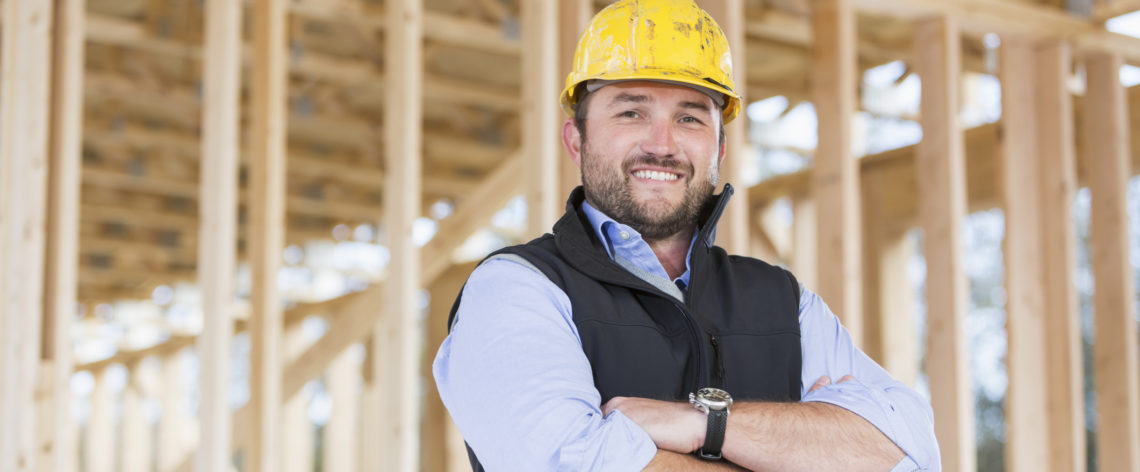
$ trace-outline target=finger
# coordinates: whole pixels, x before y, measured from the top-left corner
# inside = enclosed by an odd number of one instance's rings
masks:
[[[830,384],[832,382],[828,376],[821,376],[815,383],[811,388],[808,393],[813,392]]]
[[[846,382],[848,381],[855,380],[854,376],[850,375],[846,375],[839,379],[838,383]]]

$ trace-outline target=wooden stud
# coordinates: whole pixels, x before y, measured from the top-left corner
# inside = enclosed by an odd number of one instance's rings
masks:
[[[457,461],[467,463],[466,448],[462,445],[457,449],[446,440],[450,418],[439,396],[438,389],[433,381],[428,381],[426,386],[420,454],[422,469],[435,471],[456,470],[446,468],[449,463]],[[436,352],[448,334],[447,322],[453,302],[464,285],[468,276],[475,269],[477,261],[453,266],[430,285],[430,303],[426,329],[428,354]],[[432,367],[434,355],[425,355],[421,361],[421,371],[425,378],[433,378]]]
[[[250,395],[249,408],[253,417],[246,454],[249,470],[259,471],[279,470],[281,437],[280,428],[282,368],[282,306],[277,281],[284,245],[284,223],[285,209],[287,64],[285,17],[285,2],[281,0],[257,0],[254,6],[254,54],[250,89],[252,122],[250,138],[250,238],[257,243],[249,247],[251,279],[250,374]],[[350,470],[335,468],[326,470]]]
[[[416,389],[421,382],[417,360],[421,353],[422,339],[417,297],[420,286],[420,257],[418,248],[411,239],[413,222],[418,217],[421,180],[422,94],[423,5],[421,0],[392,0],[387,3],[385,70],[388,89],[385,104],[384,132],[388,174],[384,192],[385,231],[391,256],[388,266],[382,317],[374,326],[370,351],[373,381],[366,397],[367,412],[373,415],[365,425],[374,429],[364,435],[376,440],[376,447],[365,448],[363,469],[402,472],[418,470],[419,416],[421,401]]]
[[[323,455],[323,470],[332,471],[357,471],[358,447],[376,447],[368,440],[362,440],[358,432],[360,385],[360,368],[351,351],[345,350],[329,364],[325,374],[325,388],[332,401],[331,415],[324,428]]]
[[[558,32],[559,38],[558,80],[565,80],[574,68],[573,60],[580,38],[593,16],[593,2],[589,0],[559,0]],[[568,196],[570,192],[581,183],[580,170],[563,147],[560,147],[559,153],[561,162],[559,168],[559,184],[557,188],[561,190],[560,195]]]
[[[558,40],[557,3],[550,1],[525,1],[520,4],[521,9],[523,42],[529,46],[522,49],[522,93],[524,97],[522,147],[525,156],[524,163],[526,198],[528,213],[528,233],[537,236],[549,231],[562,212],[560,202],[563,196],[555,192],[558,187],[560,130],[559,123],[560,113],[557,98],[560,92],[558,77]]]
[[[128,381],[123,392],[122,415],[121,424],[122,435],[118,445],[121,459],[121,471],[126,472],[146,472],[151,470],[152,463],[153,437],[150,424],[143,411],[143,402],[147,394],[147,378],[148,372],[143,372],[149,368],[144,362],[140,361],[128,366]]]
[[[817,234],[818,294],[827,302],[849,332],[857,345],[861,344],[862,330],[860,276],[860,238],[859,167],[852,151],[853,134],[852,123],[856,109],[856,87],[859,81],[854,46],[856,42],[855,12],[850,0],[811,0],[812,23],[815,40],[812,53],[813,91],[818,122],[818,144],[812,172],[812,190],[817,210]]]
[[[284,403],[282,410],[282,434],[283,444],[281,465],[284,472],[313,472],[315,451],[314,447],[315,437],[313,426],[308,417],[308,407],[312,394],[297,388],[300,394],[293,396],[283,395]],[[310,344],[299,325],[285,331],[283,342],[286,358],[291,360],[306,350]],[[378,421],[373,417],[364,417],[365,423]],[[241,420],[235,420],[235,425],[241,425]],[[238,418],[242,416],[239,411]]]
[[[1017,37],[1004,37],[1001,48],[1002,112],[1003,146],[1002,161],[1005,171],[1001,175],[1005,216],[1005,237],[1003,243],[1006,275],[1008,352],[1006,358],[1009,381],[1009,388],[1005,398],[1007,431],[1006,468],[1012,471],[1036,471],[1049,470],[1048,455],[1040,453],[1049,436],[1045,394],[1046,358],[1044,300],[1041,272],[1045,269],[1041,259],[1043,253],[1041,232],[1043,215],[1040,203],[1039,132],[1036,125],[1037,111],[1035,42]]]
[[[792,236],[793,242],[791,250],[790,265],[799,282],[806,287],[818,287],[818,279],[816,275],[818,266],[816,253],[818,249],[817,238],[817,224],[818,220],[815,201],[808,191],[800,191],[791,197],[793,211]]]
[[[1090,258],[1095,282],[1094,297],[1095,327],[1094,361],[1098,422],[1097,462],[1099,470],[1140,471],[1140,369],[1137,346],[1137,323],[1134,317],[1136,295],[1130,261],[1128,216],[1126,206],[1128,176],[1132,175],[1129,163],[1128,122],[1124,90],[1118,76],[1122,62],[1119,56],[1095,55],[1086,59],[1087,86],[1083,136],[1091,196]]]
[[[0,470],[19,472],[36,470],[37,452],[36,406],[41,352],[41,330],[44,288],[44,262],[47,185],[51,58],[53,3],[37,0],[8,0],[3,4],[4,22],[0,59],[0,260],[3,264],[0,280],[0,424]]]
[[[72,369],[71,321],[76,313],[79,218],[79,194],[80,184],[84,50],[83,0],[56,0],[53,11],[51,128],[49,141],[48,188],[44,292],[44,317],[42,345],[43,373],[47,389],[38,403],[40,444],[39,469],[46,471],[70,472],[76,470],[77,443],[72,442],[76,430],[69,383]]]
[[[745,6],[743,0],[701,0],[699,3],[721,27],[725,34],[732,53],[733,74],[737,93],[744,96],[746,76]],[[747,101],[742,100],[741,111],[735,120],[725,126],[726,140],[726,157],[720,164],[720,172],[721,182],[731,183],[739,189],[746,188],[742,180],[744,170],[751,155],[747,141]],[[749,255],[749,209],[745,198],[734,198],[732,204],[727,206],[717,230],[717,245],[721,246],[730,254]]]
[[[113,415],[114,411],[114,398],[107,381],[107,369],[92,372],[94,379],[94,385],[90,398],[90,412],[84,432],[85,454],[83,460],[85,472],[110,472],[114,470],[116,461],[115,454],[115,429]]]
[[[1069,44],[1058,41],[1046,41],[1036,51],[1037,78],[1036,97],[1040,169],[1040,200],[1048,217],[1041,218],[1042,260],[1049,261],[1049,268],[1042,271],[1046,338],[1047,405],[1049,429],[1048,462],[1057,470],[1083,472],[1087,466],[1085,430],[1082,343],[1077,291],[1071,276],[1076,266],[1076,237],[1072,209],[1076,186],[1076,166],[1073,104],[1067,84],[1072,62]]]
[[[191,443],[194,439],[188,438],[188,424],[185,405],[186,399],[184,395],[186,378],[179,358],[185,350],[177,349],[165,353],[161,358],[161,382],[159,396],[162,410],[157,429],[157,460],[158,472],[174,472],[186,457],[187,452],[192,451]]]
[[[880,175],[866,177],[862,187],[863,255],[863,274],[864,351],[897,379],[909,385],[914,385],[918,372],[918,346],[915,338],[914,295],[908,275],[908,264],[915,251],[914,245],[904,232],[899,230],[884,211],[888,182]]]
[[[958,115],[960,72],[960,33],[955,20],[944,17],[920,21],[916,30],[915,50],[916,68],[922,80],[921,107],[923,138],[916,147],[915,168],[924,254],[927,266],[926,287],[927,329],[925,370],[929,375],[936,434],[940,443],[943,465],[946,470],[973,471],[976,467],[973,397],[971,392],[965,320],[969,308],[967,278],[963,266],[962,227],[966,214],[966,189],[964,139]]]
[[[235,269],[239,112],[241,33],[241,2],[208,2],[206,6],[205,55],[203,59],[202,156],[200,191],[200,226],[198,276],[202,291],[203,327],[197,344],[201,368],[199,417],[201,424],[194,466],[197,472],[223,471],[231,468],[231,414],[229,404],[229,364],[234,294],[234,277]]]

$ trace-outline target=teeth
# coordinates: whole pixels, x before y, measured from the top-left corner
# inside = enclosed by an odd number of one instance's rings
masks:
[[[664,172],[645,170],[634,172],[634,176],[640,178],[661,181],[672,181],[678,179],[678,176],[675,174]]]

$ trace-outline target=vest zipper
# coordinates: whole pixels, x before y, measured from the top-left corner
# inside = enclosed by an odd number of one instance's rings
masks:
[[[716,365],[716,380],[714,380],[714,386],[723,389],[726,376],[726,372],[724,364],[724,360],[719,346],[718,339],[715,335],[710,335],[710,341],[713,347]]]
[[[696,390],[703,387],[701,380],[705,367],[702,354],[703,348],[703,343],[699,334],[701,330],[695,319],[684,304],[674,301],[675,306],[677,307],[687,322],[689,327],[695,355],[695,364],[697,367],[691,387],[687,390],[690,392],[696,392]],[[673,298],[670,296],[662,293],[663,296]]]

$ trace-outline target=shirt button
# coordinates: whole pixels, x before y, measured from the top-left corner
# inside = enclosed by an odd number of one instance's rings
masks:
[[[628,240],[630,237],[629,233],[626,231],[621,231],[619,234],[622,239],[624,240]]]

